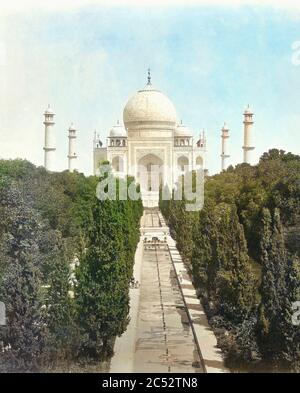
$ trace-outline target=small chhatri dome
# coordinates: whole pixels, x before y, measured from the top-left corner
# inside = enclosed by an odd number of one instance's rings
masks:
[[[48,106],[46,110],[45,109],[45,114],[49,114],[54,115],[54,112],[51,108],[49,103]]]
[[[177,126],[175,130],[175,136],[179,137],[181,136],[188,137],[192,137],[192,133],[190,129],[184,125],[182,124],[182,120],[181,123],[178,125]]]
[[[251,109],[249,103],[245,109],[244,114],[252,114],[253,116],[253,111]]]
[[[222,131],[229,131],[229,127],[227,125],[225,121],[224,124],[222,128]]]
[[[114,125],[110,131],[110,137],[127,137],[127,133],[124,127],[117,121],[117,124],[115,126]]]
[[[76,129],[73,123],[72,122],[69,128],[69,131],[76,131]]]
[[[149,68],[147,80],[148,81],[146,86],[131,97],[125,106],[123,113],[124,126],[127,128],[131,126],[153,123],[161,123],[167,126],[174,127],[177,120],[176,111],[172,103],[163,93],[152,86],[151,81],[150,69]]]

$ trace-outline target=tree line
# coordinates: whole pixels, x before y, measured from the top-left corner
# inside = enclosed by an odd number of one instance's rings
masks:
[[[0,160],[0,299],[6,306],[6,326],[0,326],[0,371],[46,371],[59,368],[67,370],[74,364],[97,364],[109,360],[113,353],[114,339],[125,331],[128,322],[129,300],[129,284],[132,276],[135,250],[139,237],[139,222],[142,212],[142,201],[97,200],[96,189],[99,179],[93,176],[87,177],[79,173],[49,173],[25,160]],[[123,180],[116,179],[118,186]]]
[[[233,369],[248,370],[300,370],[300,328],[293,321],[293,304],[300,300],[300,248],[299,244],[300,222],[300,157],[277,149],[273,149],[263,154],[256,166],[241,164],[206,179],[204,206],[200,212],[186,212],[185,206],[186,201],[160,201],[160,207],[169,224],[183,258],[188,267],[211,324],[217,336],[219,345],[225,353],[227,365]]]

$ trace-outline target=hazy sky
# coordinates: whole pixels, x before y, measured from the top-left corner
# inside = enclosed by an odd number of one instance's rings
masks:
[[[67,169],[67,129],[72,121],[78,129],[78,169],[88,174],[92,172],[92,141],[95,128],[105,140],[112,125],[122,118],[123,107],[130,96],[146,84],[147,68],[151,67],[153,84],[167,95],[175,105],[179,119],[192,129],[195,136],[205,127],[208,141],[208,169],[213,173],[220,170],[220,130],[225,120],[230,128],[230,163],[235,164],[242,160],[243,129],[243,108],[249,103],[254,111],[256,158],[269,148],[276,147],[300,154],[300,60],[295,49],[300,47],[300,12],[293,1],[286,1],[284,7],[256,6],[235,6],[239,1],[206,1],[215,5],[198,5],[194,2],[187,8],[178,3],[174,6],[120,6],[121,2],[109,8],[96,1],[50,2],[46,8],[37,5],[45,2],[25,1],[0,3],[0,158],[26,158],[38,165],[42,165],[44,136],[43,113],[49,102],[56,113],[57,157],[56,170]]]

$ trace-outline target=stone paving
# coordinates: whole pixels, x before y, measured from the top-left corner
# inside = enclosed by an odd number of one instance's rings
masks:
[[[202,372],[201,363],[194,339],[178,284],[175,272],[172,265],[168,251],[153,249],[143,251],[143,264],[141,280],[141,287],[137,331],[134,367],[134,372]]]
[[[130,322],[125,333],[116,340],[115,353],[111,363],[110,372],[169,372],[173,373],[180,372],[198,373],[205,372],[225,372],[221,352],[216,348],[216,339],[207,322],[206,317],[177,249],[162,216],[158,210],[145,210],[141,223],[141,238],[137,250],[133,276],[141,283],[140,288],[130,289]]]

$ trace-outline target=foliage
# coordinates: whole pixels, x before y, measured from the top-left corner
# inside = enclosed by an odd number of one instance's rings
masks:
[[[1,298],[6,305],[7,319],[7,325],[1,329],[1,340],[3,344],[3,352],[1,360],[1,368],[7,371],[37,371],[42,363],[43,352],[46,345],[47,335],[47,330],[44,317],[41,286],[41,265],[44,259],[39,247],[45,228],[39,214],[25,204],[18,189],[13,185],[5,191],[5,199],[10,203],[4,207],[9,213],[9,218],[7,224],[9,231],[5,234],[6,240],[6,247],[3,253],[6,267],[1,286]]]
[[[77,273],[78,284],[76,290],[79,323],[82,339],[80,348],[82,355],[90,359],[97,359],[104,360],[112,356],[112,346],[114,338],[124,332],[128,321],[129,301],[129,284],[132,273],[135,251],[138,239],[138,225],[141,212],[141,201],[117,201],[107,200],[96,202],[93,211],[93,225],[89,235],[89,245],[82,255]]]
[[[115,336],[123,332],[128,321],[129,299],[128,295],[129,283],[132,273],[135,250],[139,237],[139,220],[142,213],[142,201],[111,201],[99,202],[96,197],[96,189],[99,179],[93,176],[88,177],[76,172],[50,173],[24,160],[0,160],[0,293],[8,311],[8,325],[0,330],[3,350],[0,354],[1,369],[19,371],[41,371],[83,360],[88,352],[88,357],[99,360],[110,357]],[[80,263],[74,280],[74,262],[79,259]]]
[[[205,204],[201,212],[188,213],[184,210],[182,201],[161,201],[160,206],[185,261],[191,268],[193,279],[211,322],[217,333],[222,331],[219,340],[230,361],[236,362],[237,358],[249,362],[260,357],[277,367],[297,368],[299,364],[299,332],[291,324],[291,303],[300,298],[299,280],[300,235],[300,156],[273,149],[263,154],[257,166],[242,164],[229,168],[221,173],[205,179]],[[182,242],[187,244],[186,249]]]
[[[262,216],[263,227],[261,233],[262,280],[260,288],[261,300],[258,310],[258,319],[257,326],[258,342],[265,359],[269,359],[274,362],[283,364],[286,366],[296,364],[300,359],[300,345],[298,333],[298,327],[292,325],[292,303],[298,299],[298,294],[299,280],[296,263],[293,258],[288,256],[285,248],[279,210],[275,209],[273,220],[268,209],[263,209]]]
[[[239,222],[235,207],[223,203],[215,207],[204,208],[201,212],[197,231],[195,235],[194,244],[194,252],[192,256],[192,269],[194,276],[202,289],[202,295],[206,298],[207,302],[213,302],[217,312],[231,320],[239,322],[243,320],[253,308],[255,299],[253,291],[254,279],[247,252],[247,248],[242,225]]]

